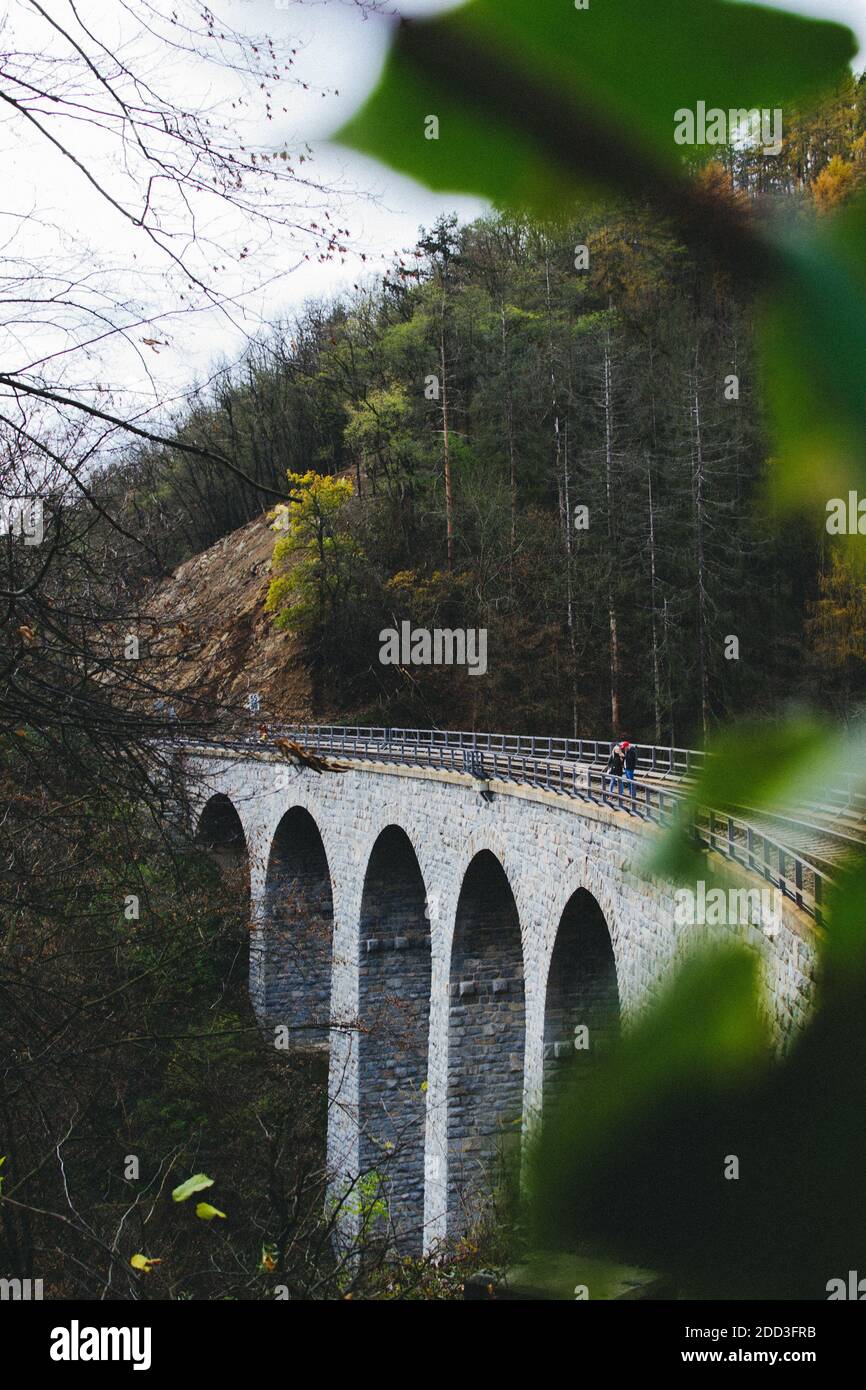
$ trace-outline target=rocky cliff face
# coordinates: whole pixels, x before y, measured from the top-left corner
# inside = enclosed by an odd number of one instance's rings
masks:
[[[162,651],[178,663],[172,685],[193,699],[242,713],[247,712],[249,693],[259,693],[264,720],[327,722],[334,712],[320,709],[313,714],[311,684],[294,637],[276,629],[264,608],[270,576],[270,564],[275,538],[264,514],[180,566],[172,576],[155,587],[148,609],[156,630],[154,635]]]

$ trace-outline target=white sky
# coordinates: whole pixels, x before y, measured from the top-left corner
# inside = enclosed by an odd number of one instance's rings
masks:
[[[484,202],[462,196],[443,199],[371,161],[328,143],[327,138],[362,102],[375,85],[388,49],[390,26],[384,17],[366,17],[351,0],[292,0],[288,10],[272,0],[211,0],[213,11],[231,27],[252,36],[267,34],[298,49],[290,85],[281,84],[273,123],[237,124],[239,142],[297,151],[310,143],[315,157],[302,171],[339,193],[325,204],[311,194],[311,205],[321,225],[328,205],[335,224],[350,230],[346,261],[306,262],[288,232],[246,262],[230,264],[219,284],[241,300],[228,316],[213,310],[168,315],[177,302],[165,285],[166,264],[128,221],[112,210],[72,164],[50,148],[39,134],[0,107],[0,302],[18,294],[2,258],[15,255],[75,272],[81,267],[81,246],[89,247],[85,265],[105,271],[89,288],[94,296],[118,287],[130,302],[126,322],[152,321],[105,345],[71,353],[59,364],[69,388],[108,388],[129,407],[145,410],[160,400],[180,399],[194,382],[207,379],[216,365],[238,359],[248,334],[298,308],[310,297],[328,298],[355,284],[370,281],[416,240],[419,225],[430,225],[445,206],[467,220],[484,211]],[[162,96],[191,104],[227,101],[236,92],[227,76],[217,92],[205,85],[214,75],[183,61],[152,66],[153,44],[141,39],[118,0],[77,0],[78,13],[113,53],[124,49],[126,59],[152,76]],[[3,304],[0,357],[6,371],[27,371],[60,347],[82,340],[53,308],[37,324],[32,308],[10,315]],[[47,28],[28,0],[10,0],[0,40],[4,50],[45,52]],[[117,162],[117,151],[86,124],[59,129],[80,156],[100,174]],[[248,239],[244,224],[221,210],[213,232],[239,247]],[[70,30],[74,28],[68,0],[37,0],[41,7]],[[407,0],[402,12],[418,14],[451,9],[455,0]],[[275,277],[263,294],[249,290],[263,264],[273,268]],[[146,336],[159,342],[158,350],[142,343]],[[46,370],[56,379],[56,358]]]
[[[396,253],[414,244],[420,224],[429,226],[440,212],[454,210],[467,219],[485,210],[482,201],[456,196],[445,199],[371,161],[328,144],[326,136],[360,105],[379,77],[389,41],[389,23],[383,18],[365,18],[350,0],[291,0],[290,8],[277,7],[277,0],[211,0],[214,11],[238,30],[301,42],[295,75],[310,83],[310,92],[296,87],[285,102],[289,112],[261,129],[292,150],[307,140],[314,148],[313,172],[322,182],[342,185],[342,207],[336,219],[351,230],[354,254],[345,264],[305,262],[231,321],[214,311],[157,322],[151,332],[169,345],[158,350],[114,344],[107,355],[95,347],[90,370],[109,385],[132,395],[143,409],[161,393],[180,393],[195,379],[205,379],[216,362],[234,359],[242,347],[245,330],[254,331],[259,321],[287,315],[310,296],[329,296],[384,269]],[[23,145],[0,120],[0,216],[34,209],[77,241],[84,239],[94,247],[94,256],[114,266],[118,284],[134,265],[139,302],[157,310],[168,305],[159,266],[141,255],[140,236],[111,212],[68,163],[46,154],[42,144]],[[25,322],[0,332],[0,358],[7,369],[25,366],[45,350],[46,335]],[[846,21],[856,30],[866,50],[866,0],[786,0],[782,7]],[[83,12],[102,35],[129,39],[129,27],[116,0],[79,0]],[[24,43],[45,32],[26,0],[9,0],[9,28]],[[188,100],[199,75],[182,65],[160,71],[161,90],[170,96],[175,89]],[[34,253],[64,254],[56,230],[32,228],[27,233]],[[440,12],[454,7],[458,0],[403,0],[399,7],[404,14]],[[294,263],[290,241],[272,249],[272,257],[282,269]],[[68,0],[39,0],[46,10],[68,22]],[[233,267],[235,291],[243,292],[242,267]],[[320,94],[322,85],[339,90],[339,96]]]

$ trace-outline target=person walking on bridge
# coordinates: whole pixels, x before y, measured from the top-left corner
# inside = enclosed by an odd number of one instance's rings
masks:
[[[616,782],[618,793],[622,796],[622,780],[624,765],[622,748],[620,744],[615,744],[612,749],[604,772],[610,775],[609,793],[613,794]]]
[[[634,777],[637,761],[637,751],[636,746],[627,741],[623,741],[622,746],[624,758],[625,777],[629,785],[632,799],[634,801],[636,795]]]

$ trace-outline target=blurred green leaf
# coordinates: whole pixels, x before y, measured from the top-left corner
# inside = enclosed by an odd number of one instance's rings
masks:
[[[724,950],[686,967],[665,999],[638,1022],[618,1052],[574,1086],[548,1120],[531,1154],[528,1179],[532,1235],[538,1247],[574,1248],[578,1242],[592,1242],[612,1256],[673,1275],[686,1295],[711,1298],[826,1298],[827,1282],[858,1266],[866,1237],[866,1199],[861,1178],[866,1158],[866,1029],[866,869],[847,877],[831,905],[821,1009],[781,1062],[772,1065],[760,1044],[755,1009],[756,957]],[[739,1178],[724,1177],[731,1156],[739,1161]]]
[[[213,1185],[213,1180],[201,1173],[192,1176],[173,1190],[172,1195],[173,1202],[181,1202],[187,1200],[190,1196]]]
[[[847,501],[850,488],[866,496],[866,199],[861,197],[826,222],[813,237],[802,235],[780,242],[784,272],[766,309],[759,339],[763,355],[765,383],[779,455],[771,479],[773,496],[783,505],[814,508],[819,527],[826,526],[828,500],[838,497]]]
[[[861,723],[840,730],[807,716],[791,716],[788,720],[746,722],[723,734],[711,745],[710,754],[681,809],[680,824],[661,840],[647,867],[680,881],[697,875],[709,879],[713,865],[686,832],[694,806],[723,810],[765,810],[795,813],[808,820],[810,803],[824,804],[832,792],[861,792],[866,778],[866,727]]]
[[[804,800],[817,800],[829,787],[838,786],[850,778],[858,781],[863,775],[866,732],[861,725],[843,731],[806,716],[792,716],[786,720],[744,722],[715,740],[694,788],[695,800],[710,806],[749,805],[756,808],[797,804]]]
[[[842,77],[857,49],[852,34],[845,26],[760,7],[714,0],[666,0],[664,7],[636,0],[595,0],[586,12],[570,4],[540,5],[523,0],[476,0],[445,16],[400,27],[379,85],[365,105],[335,137],[348,146],[377,157],[435,189],[479,193],[502,205],[520,204],[549,212],[573,186],[576,172],[595,181],[621,182],[623,172],[593,137],[603,131],[676,170],[683,156],[707,152],[675,144],[675,112],[704,100],[709,108],[783,108]],[[576,146],[562,146],[561,122],[544,122],[531,136],[518,108],[533,109],[533,96],[586,118],[585,138]],[[425,120],[431,114],[439,118],[439,139],[425,139]]]

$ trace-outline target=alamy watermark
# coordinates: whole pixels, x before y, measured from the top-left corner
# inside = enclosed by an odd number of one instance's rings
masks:
[[[487,629],[429,629],[413,628],[409,621],[402,621],[399,633],[395,628],[384,629],[378,634],[381,644],[379,658],[382,665],[466,665],[469,675],[484,675],[487,670]]]
[[[707,108],[706,102],[699,100],[695,110],[680,108],[674,114],[675,127],[674,140],[677,145],[727,145],[742,141],[762,146],[765,155],[778,156],[783,148],[783,114],[781,109],[734,108],[726,110],[719,108]]]
[[[827,515],[826,530],[830,535],[866,535],[866,498],[861,499],[855,490],[850,490],[846,499],[836,498],[829,499],[826,504]]]
[[[847,1279],[840,1277],[830,1279],[825,1286],[829,1301],[866,1301],[866,1278],[861,1278],[857,1270],[848,1270]]]
[[[0,1301],[41,1301],[43,1297],[43,1279],[0,1278]]]
[[[753,925],[762,927],[767,935],[774,935],[782,924],[783,898],[779,889],[737,889],[707,888],[705,881],[699,880],[694,888],[675,889],[674,923],[678,926],[708,925],[713,926],[742,926]]]
[[[33,546],[42,544],[44,533],[43,499],[33,497],[23,498],[0,498],[0,535],[9,534],[23,538],[25,545]]]
[[[151,1367],[152,1331],[150,1327],[108,1326],[81,1326],[77,1319],[72,1319],[69,1326],[57,1326],[52,1330],[49,1356],[53,1361],[64,1362],[92,1361],[99,1362],[131,1362],[134,1371],[147,1370]]]

